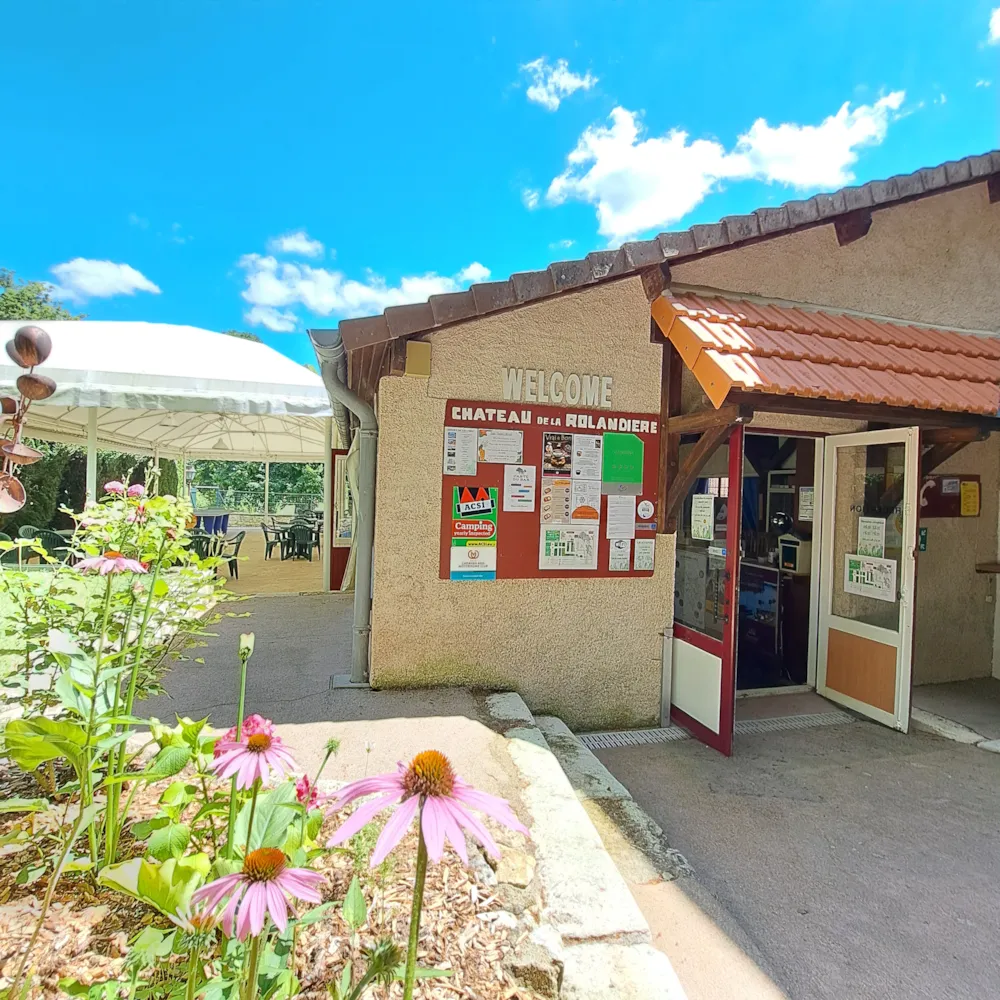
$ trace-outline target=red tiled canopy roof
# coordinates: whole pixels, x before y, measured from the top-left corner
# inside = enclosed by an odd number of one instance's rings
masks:
[[[837,313],[685,293],[665,292],[652,303],[652,314],[663,334],[671,341],[714,405],[719,408],[732,388],[798,396],[982,414],[997,416],[1000,411],[1000,339]]]

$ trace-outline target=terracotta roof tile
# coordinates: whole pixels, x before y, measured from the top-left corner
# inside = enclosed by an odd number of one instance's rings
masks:
[[[994,415],[1000,414],[1000,339],[846,314],[667,290],[652,303],[652,314],[664,335],[673,343],[715,406],[721,406],[731,388],[799,396]]]
[[[628,243],[619,249],[593,252],[582,259],[555,263],[543,270],[516,274],[506,281],[472,284],[469,298],[425,308],[395,307],[405,312],[340,322],[340,332],[348,351],[398,337],[418,336],[446,325],[514,307],[674,261],[745,244],[750,241],[783,234],[807,226],[826,224],[859,207],[875,211],[909,199],[923,197],[1000,174],[1000,150],[913,172],[787,203],[778,207],[765,207],[747,215],[729,216],[717,223],[698,225],[683,231],[661,233],[653,239]]]

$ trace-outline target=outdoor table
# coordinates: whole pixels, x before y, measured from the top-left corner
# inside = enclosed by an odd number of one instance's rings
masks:
[[[215,509],[196,511],[196,529],[211,535],[225,535],[228,531],[230,511]]]

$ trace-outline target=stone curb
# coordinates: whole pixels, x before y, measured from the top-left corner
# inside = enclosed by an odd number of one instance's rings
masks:
[[[918,708],[911,708],[911,723],[914,729],[956,742],[976,747],[989,752],[1000,753],[1000,740],[990,739],[972,729],[952,720]]]
[[[537,861],[537,874],[543,893],[542,925],[531,935],[533,943],[543,946],[564,969],[559,997],[584,1000],[687,1000],[667,956],[650,946],[651,932],[625,881],[556,755],[518,694],[504,693],[487,697],[487,709],[495,725],[507,738],[506,747],[525,784],[520,796],[532,819],[531,835]],[[595,773],[595,780],[612,790],[614,786]]]

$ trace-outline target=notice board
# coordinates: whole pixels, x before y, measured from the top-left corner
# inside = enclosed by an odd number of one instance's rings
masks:
[[[981,480],[978,474],[965,475],[951,474],[931,474],[923,477],[920,493],[920,519],[929,518],[960,517],[979,517],[981,508]]]
[[[440,578],[453,581],[531,578],[646,577],[653,575],[659,447],[658,415],[557,407],[532,404],[447,400],[442,435]]]

